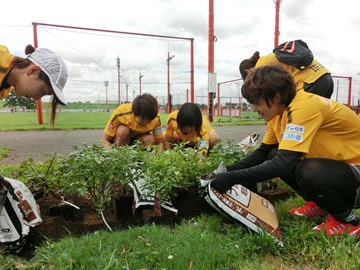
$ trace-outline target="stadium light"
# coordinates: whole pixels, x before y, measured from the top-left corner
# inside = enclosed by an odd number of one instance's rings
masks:
[[[117,61],[118,77],[118,105],[122,104],[121,103],[120,92],[120,59],[121,58],[117,57]]]
[[[142,94],[141,81],[141,79],[145,76],[141,74],[141,71],[139,74],[139,94],[141,95]]]
[[[126,83],[126,101],[124,102],[128,102],[129,101],[128,96],[128,89],[129,85],[130,84]]]
[[[170,60],[174,58],[176,56],[174,55],[170,56],[170,54],[168,51],[167,66],[167,77],[168,91],[167,96],[168,96],[167,100],[168,98],[168,105],[167,107],[168,113],[171,113],[171,104],[170,87]]]
[[[108,112],[109,111],[108,106],[108,93],[107,89],[109,84],[109,81],[104,81],[104,85],[106,90],[106,112]]]

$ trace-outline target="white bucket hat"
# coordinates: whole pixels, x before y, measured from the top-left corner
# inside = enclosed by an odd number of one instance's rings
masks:
[[[38,48],[33,52],[26,57],[32,62],[40,67],[45,74],[49,77],[51,84],[53,90],[56,97],[62,105],[67,105],[67,102],[63,93],[63,89],[66,83],[68,76],[68,71],[65,63],[60,56],[59,56],[54,52],[48,49],[42,48]]]

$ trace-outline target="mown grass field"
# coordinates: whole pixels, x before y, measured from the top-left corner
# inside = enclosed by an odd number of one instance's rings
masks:
[[[54,128],[57,129],[103,129],[111,115],[112,111],[116,108],[116,104],[109,105],[109,111],[106,113],[106,104],[75,103],[71,103],[66,107],[65,111],[63,107],[57,114]],[[39,117],[37,112],[19,112],[17,111],[13,113],[7,112],[0,112],[0,131],[17,130],[40,130],[53,129],[53,128],[50,124],[50,111],[46,110],[48,108],[47,104],[43,104],[42,124],[39,124]],[[265,121],[258,119],[257,113],[251,112],[244,112],[241,118],[237,116],[229,117],[214,117],[212,125],[217,126],[250,124],[263,124]],[[168,114],[163,113],[161,117],[162,124],[165,125]]]

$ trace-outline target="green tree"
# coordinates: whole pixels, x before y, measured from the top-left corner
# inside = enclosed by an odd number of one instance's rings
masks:
[[[25,107],[28,109],[35,109],[36,107],[36,102],[34,99],[30,98],[16,96],[15,92],[13,91],[10,92],[10,93],[5,99],[4,107],[9,106],[16,106]]]

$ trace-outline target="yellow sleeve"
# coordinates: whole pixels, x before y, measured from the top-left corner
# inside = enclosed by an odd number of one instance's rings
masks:
[[[159,113],[156,119],[158,119],[158,121],[157,125],[153,131],[153,135],[154,135],[156,139],[161,139],[163,136],[162,126],[161,124],[160,115]]]
[[[267,122],[266,131],[263,138],[262,143],[270,145],[279,143],[279,142],[276,135],[274,126],[272,121]]]
[[[176,124],[176,115],[175,117],[174,112],[170,113],[167,119],[167,122],[165,131],[165,135],[167,135],[171,137],[172,137],[175,130],[174,127],[175,122]]]
[[[209,132],[214,132],[215,130],[211,125],[207,118],[203,116],[203,128],[204,128]]]

